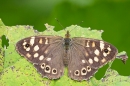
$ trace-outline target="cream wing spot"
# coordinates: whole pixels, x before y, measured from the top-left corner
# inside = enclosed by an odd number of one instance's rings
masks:
[[[99,61],[98,57],[94,57],[94,61],[97,62]]]
[[[93,61],[90,57],[89,60],[88,60],[90,64],[93,64]]]
[[[48,44],[48,38],[45,38],[46,42],[45,40],[45,44]]]
[[[104,52],[103,55],[105,58],[107,55],[107,53]]]
[[[98,56],[100,52],[99,51],[97,48],[94,52],[97,56]]]
[[[89,44],[90,41],[88,39],[86,46],[86,47],[90,47]]]
[[[104,57],[101,61],[102,63],[106,62],[106,59]]]
[[[63,72],[61,69],[60,72]]]
[[[95,47],[95,42],[92,42],[92,47]]]
[[[39,46],[37,44],[34,48],[34,51],[38,51],[39,50]]]
[[[39,43],[42,44],[43,42],[42,38],[40,38]]]
[[[28,48],[24,46],[22,47],[26,50]]]
[[[109,52],[111,51],[110,44],[108,48],[106,48],[110,51]]]
[[[36,53],[34,54],[34,58],[36,58],[40,55],[37,53]]]
[[[49,61],[52,59],[50,58],[45,59],[48,61]]]
[[[86,61],[84,60],[82,60],[82,63],[86,63]]]
[[[44,50],[46,51],[43,53],[47,54],[48,52],[48,50]]]
[[[100,41],[100,46],[101,52],[104,48],[104,42],[102,41]]]
[[[25,51],[30,51],[30,47],[29,47],[25,49],[27,50]]]
[[[24,41],[23,44],[24,45],[26,45],[28,43]]]
[[[111,51],[111,48],[110,47],[106,48],[110,51]]]
[[[33,45],[35,40],[35,37],[31,37],[30,42],[31,45]]]
[[[87,51],[85,54],[87,56],[89,56]]]
[[[42,54],[39,58],[39,60],[43,60],[44,58],[44,56]]]
[[[31,54],[27,53],[26,55],[29,59],[31,56]]]

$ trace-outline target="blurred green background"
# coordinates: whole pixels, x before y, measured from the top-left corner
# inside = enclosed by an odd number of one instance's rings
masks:
[[[130,28],[130,1],[128,0],[0,0],[0,17],[5,25],[9,26],[22,25],[31,25],[35,27],[33,28],[39,30],[37,31],[41,31],[45,30],[45,28],[44,24],[47,23],[54,26],[56,31],[63,29],[60,25],[55,19],[56,17],[60,22],[64,27],[65,27],[69,26],[73,24],[78,24],[80,23],[80,26],[85,27],[90,27],[93,29],[104,30],[104,32],[102,38],[106,41],[112,44],[118,48],[119,52],[124,51],[128,52],[127,53],[129,57],[130,55]],[[116,59],[113,64],[111,68],[117,71],[120,75],[124,75],[126,76],[130,75],[130,60],[128,59],[125,65],[121,62],[121,60]],[[95,75],[98,79],[102,77],[108,65],[99,70],[99,72]],[[83,23],[79,22],[84,21]]]

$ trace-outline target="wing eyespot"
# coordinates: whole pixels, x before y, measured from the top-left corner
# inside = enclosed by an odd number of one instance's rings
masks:
[[[25,45],[26,48],[30,47],[30,44],[28,43],[26,44]]]
[[[104,52],[107,53],[110,51],[108,49],[104,49]]]
[[[42,69],[46,68],[45,67],[45,63],[42,63],[41,66]]]

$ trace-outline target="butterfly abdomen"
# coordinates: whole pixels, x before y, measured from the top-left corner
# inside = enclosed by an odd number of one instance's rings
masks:
[[[67,66],[69,61],[68,55],[68,51],[70,47],[70,43],[71,39],[69,38],[64,38],[64,45],[63,43],[65,51],[64,55],[63,60],[64,65]]]

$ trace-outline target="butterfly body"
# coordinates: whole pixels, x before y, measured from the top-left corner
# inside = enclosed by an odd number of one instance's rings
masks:
[[[92,76],[93,76],[96,71],[102,66],[110,61],[114,60],[116,56],[117,52],[117,49],[112,45],[108,43],[101,40],[93,39],[89,38],[79,37],[70,38],[70,35],[68,30],[64,38],[59,36],[36,36],[25,38],[17,42],[16,47],[16,49],[20,55],[24,56],[28,60],[32,63],[39,73],[44,77],[46,77],[50,79],[55,79],[59,78],[63,75],[64,71],[64,66],[67,65],[68,65],[68,76],[73,79],[76,80],[80,81],[83,80],[87,80]]]
[[[68,51],[70,46],[71,46],[71,41],[69,31],[67,31],[67,35],[66,33],[64,40],[64,44],[63,42],[66,52],[65,50],[66,54],[67,52]]]

